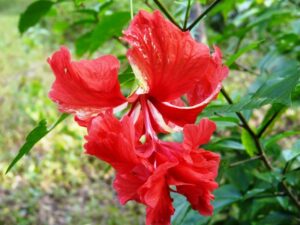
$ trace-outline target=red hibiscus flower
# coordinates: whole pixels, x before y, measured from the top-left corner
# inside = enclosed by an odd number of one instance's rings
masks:
[[[144,94],[149,102],[155,107],[162,116],[166,123],[173,123],[177,125],[182,126],[187,123],[191,123],[195,122],[196,117],[210,101],[216,97],[221,87],[221,82],[227,75],[228,71],[227,67],[223,66],[221,60],[221,53],[216,47],[216,51],[212,56],[208,47],[193,40],[189,32],[183,32],[163,17],[158,10],[152,14],[142,11],[133,19],[128,29],[124,33],[124,39],[131,45],[131,49],[129,49],[127,55],[137,79],[139,80],[140,86],[136,93],[140,95]],[[150,107],[152,112],[154,110]]]
[[[128,114],[134,113],[138,118],[141,111],[143,115],[144,127],[149,137],[154,132],[169,132],[177,126],[181,127],[188,123],[194,123],[197,116],[209,102],[215,98],[221,89],[221,81],[228,75],[228,68],[222,65],[220,49],[216,48],[212,56],[208,47],[193,40],[189,32],[183,32],[167,20],[157,11],[151,14],[141,10],[133,20],[130,26],[124,33],[124,38],[132,47],[128,51],[127,55],[140,86],[127,101],[132,102],[132,107]],[[93,116],[106,109],[116,107],[126,102],[120,91],[120,86],[117,78],[119,67],[119,63],[115,57],[110,55],[104,56],[94,60],[84,60],[77,62],[72,62],[67,48],[60,48],[48,61],[56,77],[55,81],[48,96],[59,105],[61,112],[74,113],[80,118],[85,118]]]
[[[159,224],[163,225],[170,224],[170,218],[174,211],[170,194],[171,191],[184,195],[191,204],[192,208],[199,211],[202,215],[211,215],[213,209],[210,202],[213,198],[212,191],[218,187],[217,183],[213,180],[216,178],[219,164],[219,155],[205,150],[198,148],[199,144],[206,144],[210,138],[215,129],[214,123],[206,119],[200,121],[199,125],[186,125],[184,128],[184,139],[183,143],[169,142],[158,141],[155,146],[156,150],[153,159],[146,159],[135,154],[136,143],[137,143],[133,121],[127,116],[120,121],[113,116],[111,112],[107,112],[96,117],[90,124],[88,128],[87,143],[85,144],[86,152],[112,165],[116,171],[116,177],[114,182],[114,186],[118,194],[119,200],[123,204],[130,200],[134,200],[147,206],[147,216],[146,225]],[[176,191],[170,188],[171,185],[176,187]]]
[[[141,115],[144,126],[144,133],[146,137],[146,143],[149,147],[143,152],[139,151],[136,153],[149,157],[154,151],[153,144],[156,140],[156,132],[169,132],[186,124],[195,122],[197,116],[211,100],[215,98],[221,89],[221,81],[228,75],[228,68],[222,65],[221,58],[221,53],[217,47],[215,52],[212,56],[208,47],[193,40],[189,32],[183,32],[174,25],[163,18],[159,11],[156,11],[152,14],[142,11],[133,19],[130,26],[124,33],[123,39],[131,45],[131,49],[128,50],[127,56],[132,67],[134,73],[140,84],[134,95],[129,99],[132,103],[132,107],[129,113],[134,112]]]
[[[216,127],[213,122],[207,119],[201,120],[198,125],[193,125],[198,115],[210,101],[216,97],[220,90],[222,80],[228,75],[228,70],[222,63],[220,50],[215,47],[215,52],[211,55],[208,46],[193,40],[189,32],[183,32],[164,18],[158,10],[151,14],[141,10],[133,20],[128,28],[124,33],[123,40],[129,43],[131,47],[127,52],[127,56],[137,80],[140,86],[127,99],[122,95],[118,81],[119,61],[113,56],[109,55],[93,60],[84,60],[72,63],[70,53],[66,48],[62,48],[54,54],[48,61],[56,77],[55,81],[49,94],[50,98],[58,104],[60,111],[74,114],[77,121],[81,126],[87,127],[88,133],[85,146],[86,152],[110,164],[116,171],[114,187],[118,194],[119,201],[123,204],[130,200],[134,200],[145,205],[147,214],[146,225],[158,224],[162,225],[170,224],[170,218],[174,212],[170,195],[171,191],[184,195],[190,203],[193,209],[204,215],[211,215],[213,210],[210,202],[213,198],[212,191],[217,188],[216,178],[220,159],[218,155],[198,147],[208,142]],[[184,130],[184,143],[166,142],[159,139],[157,134]],[[113,114],[117,110],[123,105],[126,109],[124,114],[119,121]]]

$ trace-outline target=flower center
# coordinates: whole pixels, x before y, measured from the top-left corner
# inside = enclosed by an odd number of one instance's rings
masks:
[[[152,140],[156,140],[158,139],[156,133],[153,128],[152,125],[150,115],[149,105],[147,103],[147,99],[146,95],[140,95],[139,99],[141,106],[141,110],[143,114],[145,130],[146,139],[149,136]]]
[[[136,93],[140,95],[145,94],[149,92],[149,86],[145,76],[144,77],[141,71],[135,64],[131,64],[132,69],[135,76],[139,83],[139,87],[136,92]]]

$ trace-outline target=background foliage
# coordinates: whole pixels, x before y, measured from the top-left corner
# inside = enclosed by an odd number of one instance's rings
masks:
[[[205,42],[211,46],[218,45],[224,53],[224,60],[231,70],[228,78],[225,82],[222,93],[201,115],[211,118],[217,123],[218,129],[211,142],[206,148],[222,154],[222,162],[218,179],[220,187],[215,193],[215,214],[211,217],[202,217],[190,208],[184,198],[175,195],[176,213],[172,219],[174,225],[227,224],[263,225],[300,224],[299,190],[300,186],[300,122],[299,113],[300,85],[299,81],[300,41],[300,3],[296,0],[223,0],[218,3],[191,32],[197,40]],[[0,167],[4,172],[24,142],[26,135],[39,124],[32,136],[38,139],[39,134],[48,134],[46,122],[53,125],[59,116],[55,106],[46,96],[53,79],[45,59],[61,45],[67,45],[78,57],[93,58],[103,54],[113,53],[118,56],[122,63],[119,79],[127,95],[134,84],[134,77],[125,57],[126,47],[118,38],[129,22],[131,10],[130,1],[102,0],[46,0],[34,1],[0,0],[0,20],[1,24],[0,51],[0,113]],[[67,118],[36,145],[32,152],[26,145],[20,153],[28,154],[6,175],[0,175],[0,224],[143,224],[144,214],[143,210],[133,202],[124,207],[119,206],[112,188],[113,173],[107,165],[83,154],[82,148],[84,129],[78,128],[71,118]],[[161,2],[181,27],[185,22],[188,17],[187,28],[213,1],[202,0],[196,1],[181,0],[143,1],[133,1],[133,14],[142,8],[149,11],[159,8],[156,2]],[[186,18],[186,10],[190,1],[191,12]],[[170,138],[180,140],[180,135],[174,134]]]

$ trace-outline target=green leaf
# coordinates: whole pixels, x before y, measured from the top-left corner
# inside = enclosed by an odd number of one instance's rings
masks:
[[[81,6],[86,0],[74,0],[75,5],[77,6]]]
[[[54,2],[46,0],[41,0],[34,2],[28,6],[26,10],[21,15],[19,21],[18,28],[20,33],[22,34],[26,31],[31,27],[35,25],[40,21],[42,17],[48,13],[54,3]]]
[[[291,224],[298,224],[299,221],[291,214],[286,213],[281,211],[277,212],[272,211],[265,217],[260,221],[257,223],[255,224],[260,225],[274,225]]]
[[[94,17],[97,17],[98,12],[96,10],[84,8],[83,9],[79,9],[75,11],[78,13],[83,14],[90,15]]]
[[[228,122],[232,123],[236,125],[239,124],[239,120],[235,117],[225,116],[221,116],[223,117],[210,117],[210,120],[212,120],[216,122]]]
[[[19,151],[17,155],[13,160],[8,167],[6,171],[6,175],[16,164],[24,155],[29,153],[32,148],[44,137],[50,132],[60,123],[65,119],[67,118],[68,114],[62,114],[59,118],[51,127],[47,128],[47,124],[45,119],[41,120],[37,126],[27,135],[25,143],[22,146]]]
[[[210,144],[203,145],[203,148],[211,150],[233,150],[244,151],[245,149],[243,145],[239,142],[235,140],[231,139],[222,139],[212,143],[208,143]]]
[[[253,28],[266,22],[270,21],[275,22],[275,21],[279,23],[278,24],[282,23],[286,23],[288,21],[292,19],[297,18],[298,14],[297,9],[292,9],[278,10],[278,8],[274,8],[269,10],[261,9],[261,11],[257,13],[259,13],[263,12],[262,14],[257,16],[253,21],[249,23],[247,27],[244,29],[248,30]]]
[[[173,193],[171,194],[173,201],[173,205],[175,209],[175,212],[172,217],[171,222],[172,220],[172,225],[183,225],[187,224],[194,225],[199,225],[206,224],[209,219],[209,217],[205,217],[200,215],[199,212],[192,209],[189,202],[187,201],[185,196],[178,194]]]
[[[189,212],[191,209],[189,202],[186,201],[185,197],[182,196],[177,194],[172,194],[175,196],[172,196],[174,200],[174,202],[173,204],[176,209],[174,214],[172,217],[172,224],[177,225],[184,224],[181,222],[183,222],[186,216]]]
[[[273,185],[276,186],[281,180],[281,174],[278,174],[278,172],[266,172],[256,171],[252,173],[254,174],[253,175],[260,180],[261,180],[268,183]]]
[[[252,137],[249,132],[245,129],[243,127],[241,134],[241,139],[242,143],[244,146],[248,155],[252,157],[252,156],[256,155],[257,151],[257,149],[254,141]]]
[[[257,41],[250,44],[240,49],[239,50],[239,51],[231,56],[225,63],[225,65],[227,65],[229,67],[242,55],[245,53],[257,48],[258,48],[263,41],[262,39],[261,41]]]
[[[203,112],[204,116],[208,116],[217,113],[239,112],[241,111],[255,109],[267,104],[274,104],[276,103],[288,106],[291,104],[291,94],[297,84],[300,77],[299,64],[294,64],[291,62],[289,66],[282,67],[273,72],[272,77],[267,79],[257,90],[253,90],[253,92],[240,100],[239,102],[232,105],[220,105],[210,106]]]
[[[76,48],[76,53],[79,57],[80,56],[87,52],[89,48],[90,43],[92,34],[92,32],[88,32],[81,36],[77,39],[75,44]]]
[[[300,83],[298,83],[295,88],[293,92],[292,93],[292,100],[293,102],[300,101]]]
[[[215,201],[213,203],[215,210],[215,212],[219,212],[220,211],[225,207],[229,205],[242,199],[242,196],[238,189],[236,188],[232,185],[225,185],[223,186],[222,186],[214,192],[215,197]]]
[[[113,0],[106,0],[102,2],[99,6],[99,12],[105,12],[105,9],[111,5],[112,3],[113,5]]]
[[[222,117],[216,116],[209,117],[211,118],[209,119],[215,122],[216,122],[217,126],[219,129],[222,128],[230,127],[234,127],[238,125],[239,125],[239,121],[236,117],[228,116],[220,116]]]
[[[119,82],[121,85],[122,86],[124,86],[131,87],[134,82],[135,78],[135,76],[132,70],[131,66],[128,66],[125,70],[125,71],[120,74],[119,74],[118,78]]]
[[[265,148],[267,148],[271,146],[271,145],[284,138],[285,138],[296,135],[300,135],[300,131],[287,131],[280,133],[273,136],[266,140],[264,143]]]
[[[172,197],[174,200],[175,213],[172,217],[172,224],[177,225],[192,224],[196,224],[198,225],[203,224],[207,224],[209,217],[200,216],[199,212],[192,210],[189,203],[184,196],[177,194],[172,193]],[[221,211],[225,207],[242,199],[242,196],[238,189],[231,185],[223,185],[214,192],[215,199],[212,203],[214,206],[214,211],[217,212]]]
[[[244,200],[257,196],[259,196],[259,194],[261,194],[267,191],[269,189],[267,188],[253,188],[255,189],[248,190],[243,197]]]
[[[126,96],[130,96],[136,89],[137,82],[135,78],[135,76],[130,65],[128,65],[126,69],[122,72],[119,74],[118,79],[123,91],[123,94]]]
[[[76,51],[77,55],[81,55],[87,52],[92,53],[94,52],[101,46],[106,42],[114,37],[118,37],[121,35],[123,27],[126,25],[130,18],[130,16],[129,12],[116,12],[110,15],[104,15],[100,19],[100,21],[93,30],[85,34],[76,40],[75,47],[76,45]]]
[[[229,184],[234,185],[234,187],[238,189],[242,192],[244,193],[245,191],[249,189],[249,187],[253,181],[253,177],[251,173],[247,172],[251,169],[251,165],[252,164],[248,163],[240,166],[238,169],[233,167],[228,167],[231,165],[229,164],[228,163],[227,167],[222,167],[220,168],[224,171],[219,171],[224,173],[222,178],[224,179],[226,176],[226,180],[227,178]],[[239,161],[240,160],[235,159],[235,160]],[[255,161],[254,164],[255,166]],[[243,179],[240,178],[242,177]]]

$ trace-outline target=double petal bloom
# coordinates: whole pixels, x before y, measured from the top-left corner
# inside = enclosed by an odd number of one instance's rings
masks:
[[[217,47],[212,55],[208,46],[193,40],[189,32],[183,32],[164,18],[158,10],[151,14],[141,10],[133,20],[122,38],[131,46],[127,53],[127,57],[140,86],[127,98],[122,95],[118,80],[119,62],[114,56],[108,55],[92,60],[71,61],[70,53],[66,48],[62,48],[54,54],[48,61],[56,77],[55,81],[49,94],[50,98],[57,103],[60,111],[73,114],[80,125],[86,127],[88,132],[85,145],[86,153],[94,156],[110,164],[116,171],[114,186],[121,204],[125,204],[128,200],[134,200],[145,205],[147,209],[146,225],[158,224],[163,225],[170,224],[170,217],[174,212],[170,192],[176,192],[185,196],[193,208],[203,215],[211,215],[213,210],[210,202],[213,198],[212,192],[219,185],[214,181],[217,175],[220,158],[218,154],[204,150],[200,146],[209,142],[211,136],[216,128],[214,123],[207,119],[201,120],[198,124],[194,124],[198,115],[210,101],[216,97],[221,88],[221,82],[228,75],[228,70],[222,63],[220,51]],[[162,141],[158,137],[159,133],[167,133],[183,131],[183,143]],[[121,109],[123,113],[122,117],[118,119],[113,114]]]

